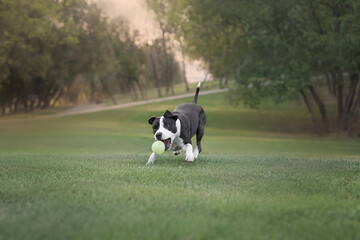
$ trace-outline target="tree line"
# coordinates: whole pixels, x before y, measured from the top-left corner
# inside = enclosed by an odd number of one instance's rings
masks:
[[[231,78],[236,80],[237,87],[231,96],[234,102],[241,101],[252,108],[258,106],[262,97],[270,97],[279,102],[300,97],[306,105],[316,130],[320,134],[326,134],[332,131],[345,131],[351,136],[356,136],[358,129],[358,119],[360,108],[360,90],[359,83],[360,61],[360,2],[356,0],[279,0],[275,1],[259,0],[250,1],[242,0],[211,1],[205,0],[147,0],[154,5],[161,6],[167,14],[166,23],[176,29],[175,33],[177,39],[182,39],[187,53],[194,58],[200,59],[205,62],[213,76],[225,80]],[[326,105],[324,99],[334,95],[337,115],[336,127],[332,127],[329,117],[329,109],[332,105]]]
[[[101,101],[103,96],[108,97],[116,104],[115,94],[130,94],[135,98],[144,98],[149,87],[153,86],[158,88],[158,95],[169,94],[173,93],[173,85],[182,79],[182,72],[171,47],[163,47],[163,38],[155,39],[152,44],[146,44],[140,37],[138,31],[131,29],[128,22],[122,18],[110,19],[101,9],[85,0],[16,0],[0,0],[0,106],[2,115],[15,113],[21,109],[47,108],[55,105],[60,101],[76,102],[81,97],[85,98],[90,102]],[[164,93],[160,92],[162,87],[166,89]]]

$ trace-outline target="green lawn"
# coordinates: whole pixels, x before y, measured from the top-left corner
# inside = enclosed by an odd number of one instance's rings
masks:
[[[172,110],[177,104],[190,99],[140,106],[133,108],[58,118],[25,119],[7,117],[0,120],[0,239],[217,239],[360,239],[360,140],[318,137],[312,134],[312,125],[303,106],[295,102],[277,106],[267,101],[257,110],[228,107],[226,94],[199,96],[199,102],[205,109],[208,118],[203,145],[203,152],[194,164],[184,163],[184,155],[174,156],[170,153],[165,153],[158,158],[153,166],[145,166],[153,140],[151,128],[147,123],[149,116],[162,114],[166,109]]]

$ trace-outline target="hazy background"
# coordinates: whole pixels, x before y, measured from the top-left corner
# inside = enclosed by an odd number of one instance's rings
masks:
[[[0,19],[0,105],[3,116],[21,112],[33,112],[37,109],[46,109],[73,104],[113,104],[181,94],[189,91],[211,74],[211,81],[202,84],[202,89],[219,88],[231,89],[229,105],[242,104],[246,107],[258,109],[263,101],[271,101],[278,105],[295,101],[304,106],[316,134],[321,135],[333,134],[359,136],[360,83],[360,45],[360,6],[358,1],[329,1],[327,5],[320,1],[299,2],[291,0],[284,0],[271,3],[267,1],[250,2],[246,1],[154,0],[117,1],[113,0],[69,0],[63,1],[27,0],[1,1]]]
[[[97,5],[103,9],[110,17],[114,18],[120,16],[125,17],[130,23],[133,28],[138,30],[145,40],[149,40],[154,39],[161,36],[161,32],[159,28],[159,23],[156,22],[154,13],[147,8],[145,1],[141,0],[92,0],[91,2],[97,3]],[[196,82],[203,81],[205,77],[206,71],[203,67],[200,61],[189,61],[187,58],[186,63],[186,75],[188,82]],[[181,57],[179,51],[176,51],[177,54],[176,57],[179,62]]]

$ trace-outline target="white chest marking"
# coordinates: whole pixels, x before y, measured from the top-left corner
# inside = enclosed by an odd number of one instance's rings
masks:
[[[184,143],[182,139],[179,136],[175,138],[172,145],[171,150],[176,151],[182,149],[182,148],[184,145]]]

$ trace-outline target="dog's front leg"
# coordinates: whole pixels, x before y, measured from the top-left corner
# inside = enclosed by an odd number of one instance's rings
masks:
[[[146,165],[150,165],[153,164],[157,156],[157,154],[153,153],[152,153],[149,158],[147,163],[146,164]]]
[[[189,143],[183,146],[183,150],[185,153],[185,161],[189,162],[193,162],[195,158],[193,152],[193,148],[191,143]]]

